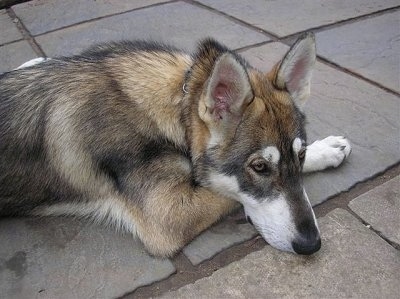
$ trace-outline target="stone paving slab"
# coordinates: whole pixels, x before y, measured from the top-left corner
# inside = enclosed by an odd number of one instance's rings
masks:
[[[209,259],[218,253],[236,244],[238,244],[250,239],[257,235],[257,233],[253,226],[248,223],[240,224],[236,224],[226,220],[222,222],[204,232],[182,250],[185,255],[186,255],[193,265],[197,265],[206,260]]]
[[[0,47],[0,73],[6,72],[11,70],[19,66],[23,63],[38,56],[36,54],[30,46],[29,43],[23,40],[24,41],[20,41],[1,46]]]
[[[8,15],[5,10],[0,10],[0,29],[1,27],[0,34],[0,45],[10,42],[22,39],[22,35],[21,34],[13,22],[13,21]]]
[[[317,44],[318,54],[333,62],[396,91],[400,93],[400,10],[394,12],[367,19],[350,24],[343,25],[333,29],[321,32],[317,34]]]
[[[355,0],[351,1],[343,0],[322,0],[318,1],[312,0],[299,1],[287,0],[272,1],[258,0],[247,1],[237,0],[221,0],[217,1],[211,0],[198,0],[200,2],[244,21],[254,26],[258,27],[281,37],[324,25],[331,24],[387,8],[399,6],[398,0]]]
[[[395,249],[364,226],[354,217],[342,209],[336,209],[319,220],[322,236],[322,249],[314,255],[309,257],[304,257],[278,251],[269,246],[215,272],[209,277],[201,279],[192,284],[183,287],[173,292],[167,293],[161,298],[397,298],[400,291],[399,279],[400,259],[400,252]]]
[[[311,87],[311,97],[305,107],[305,113],[308,119],[307,130],[309,142],[332,135],[343,135],[349,138],[353,148],[352,153],[346,162],[338,168],[312,174],[305,177],[305,186],[311,202],[315,205],[340,192],[347,190],[356,183],[365,180],[395,164],[400,160],[400,141],[399,137],[400,125],[400,98],[355,77],[321,63],[317,63],[313,75]],[[241,54],[254,66],[264,71],[269,70],[275,62],[281,58],[287,50],[287,46],[277,43],[272,43],[266,45],[250,49]]]
[[[170,261],[152,258],[144,250],[141,245],[130,236],[117,234],[112,229],[91,225],[84,221],[79,221],[68,218],[45,218],[41,219],[22,218],[18,219],[1,219],[0,224],[0,297],[9,299],[14,298],[115,298],[133,290],[138,287],[166,278],[176,270]]]
[[[312,87],[313,97],[306,110],[310,122],[309,131],[310,141],[332,134],[345,134],[350,137],[354,147],[353,153],[349,161],[340,169],[326,172],[307,177],[306,182],[308,193],[314,205],[360,181],[386,168],[399,160],[399,152],[398,129],[399,99],[362,81],[326,66],[318,63],[316,72],[318,76]],[[49,56],[77,53],[93,43],[107,40],[145,38],[151,37],[191,49],[199,37],[211,35],[235,48],[267,40],[265,36],[233,22],[212,12],[179,2],[145,9],[82,24],[38,37],[39,42]],[[252,237],[255,233],[250,229],[242,229],[247,226],[222,223],[215,227],[216,231],[206,232],[191,244],[194,258],[191,262],[196,263],[209,258],[226,248]],[[263,47],[258,47],[244,52],[245,56],[259,68],[265,68],[281,58],[287,47],[279,43],[273,43]],[[23,51],[32,51],[26,42],[20,42],[25,44],[21,51],[12,46],[6,55],[5,47],[0,47],[0,72],[3,67],[11,69],[34,57],[25,57],[21,62],[11,62],[14,55],[30,56]],[[144,277],[154,268],[148,261],[142,264],[151,266],[142,268]],[[116,286],[130,292],[140,284],[130,284],[131,288]],[[156,275],[151,275],[146,283],[152,282]],[[355,103],[348,99],[355,94]],[[126,271],[125,276],[132,277],[131,272]],[[90,296],[85,293],[78,293],[82,297]],[[83,292],[81,284],[76,288]],[[102,275],[104,270],[95,269]],[[116,255],[122,254],[116,248]],[[137,31],[131,30],[138,27]],[[53,285],[52,281],[47,285]]]
[[[380,232],[385,237],[389,240],[400,245],[400,176],[398,176],[385,183],[354,199],[349,203],[349,207],[367,223],[371,225],[375,230]]]
[[[266,36],[209,11],[189,4],[177,2],[143,9],[82,24],[36,37],[37,41],[48,56],[77,54],[93,44],[106,41],[126,39],[130,40],[139,39],[153,39],[166,42],[192,51],[199,39],[209,36],[215,37],[229,46],[235,48],[243,47],[252,44],[269,40]]]
[[[136,1],[126,0],[113,1],[107,0],[35,0],[13,6],[12,8],[16,14],[23,22],[32,35],[36,35],[84,21],[118,13],[158,3],[166,2],[166,0],[134,0]]]

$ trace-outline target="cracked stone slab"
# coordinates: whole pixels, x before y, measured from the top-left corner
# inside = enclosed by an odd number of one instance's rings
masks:
[[[74,26],[39,36],[36,40],[48,56],[76,54],[96,43],[113,40],[153,39],[187,49],[192,51],[199,39],[209,36],[214,37],[231,47],[237,48],[268,40],[266,36],[209,11],[186,3],[170,3],[105,18],[95,21]]]
[[[365,193],[354,199],[349,203],[349,207],[360,217],[367,223],[371,225],[374,230],[378,231],[386,238],[391,241],[400,245],[400,175],[391,180]]]
[[[19,66],[23,63],[29,60],[37,57],[37,55],[26,41],[19,41],[17,42],[11,43],[0,47],[0,73],[13,70]]]
[[[5,10],[0,10],[0,29],[1,27],[0,34],[0,45],[18,40],[22,39],[22,36],[13,21],[8,15]]]
[[[400,93],[400,10],[390,13],[388,13],[321,32],[317,34],[317,49],[319,54],[329,60],[363,76],[381,84]]]
[[[37,35],[88,20],[115,14],[150,5],[164,2],[167,0],[121,0],[117,1],[101,0],[92,1],[82,0],[36,0],[16,5],[12,7],[17,16],[19,17],[27,28],[33,35]]]
[[[341,209],[337,209],[319,219],[322,236],[322,247],[320,251],[312,256],[306,257],[278,251],[269,246],[221,269],[216,271],[212,275],[185,286],[173,292],[166,293],[162,298],[354,298],[397,298],[400,291],[399,279],[400,259],[400,252],[395,249],[374,233],[363,225],[349,213]]]
[[[250,239],[257,235],[257,233],[253,226],[248,223],[240,224],[233,223],[232,221],[225,220],[204,232],[183,249],[183,253],[186,255],[193,265],[197,265],[206,260],[209,259],[218,253],[236,244],[238,244]]]
[[[338,168],[310,174],[305,177],[305,184],[306,190],[313,205],[320,203],[337,194],[347,190],[357,183],[375,175],[400,161],[400,141],[399,137],[400,125],[400,98],[357,78],[321,63],[316,63],[311,85],[311,97],[303,110],[308,120],[307,131],[309,143],[326,137],[330,135],[344,135],[350,140],[353,150],[349,158]],[[273,43],[250,49],[241,53],[252,65],[264,71],[269,70],[275,62],[282,58],[288,47],[279,43]]]
[[[142,246],[129,235],[119,235],[112,230],[69,218],[45,218],[41,219],[29,218],[12,218],[0,220],[0,293],[0,297],[10,298],[115,298],[132,291],[136,288],[166,278],[176,270],[170,261],[152,258],[145,251]]]
[[[282,37],[309,29],[334,23],[388,8],[395,7],[399,4],[397,0],[355,0],[351,1],[343,0],[323,0],[319,1],[311,0],[300,1],[286,0],[273,1],[257,0],[250,1],[234,0],[221,0],[217,1],[209,0],[199,0],[199,2],[242,20],[247,23]]]

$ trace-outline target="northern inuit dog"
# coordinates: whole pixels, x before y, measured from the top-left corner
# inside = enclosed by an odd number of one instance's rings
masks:
[[[302,107],[309,95],[311,73],[316,57],[314,36],[307,33],[298,40],[281,61],[266,75],[249,65],[238,55],[212,39],[202,40],[195,54],[191,55],[172,47],[152,42],[122,42],[95,46],[78,56],[58,58],[0,75],[0,214],[5,215],[76,215],[106,222],[138,236],[150,253],[160,256],[171,256],[201,232],[242,203],[247,216],[267,242],[279,249],[304,254],[316,252],[321,246],[319,231],[311,205],[303,188],[302,171],[315,171],[339,165],[350,153],[350,145],[344,137],[330,137],[307,146]]]

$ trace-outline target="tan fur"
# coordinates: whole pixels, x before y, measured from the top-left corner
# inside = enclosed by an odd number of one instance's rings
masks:
[[[117,61],[111,60],[106,62],[113,66],[113,75],[118,78],[121,85],[127,92],[130,98],[138,104],[138,108],[150,119],[156,123],[158,128],[162,134],[179,146],[184,146],[185,142],[185,131],[180,120],[182,101],[182,89],[184,81],[184,74],[190,67],[192,62],[190,56],[165,53],[158,53],[155,55],[152,53],[145,53],[144,55],[132,57],[122,57]],[[131,74],[134,69],[136,74],[127,76],[125,74]],[[144,132],[148,134],[148,128],[144,128]]]

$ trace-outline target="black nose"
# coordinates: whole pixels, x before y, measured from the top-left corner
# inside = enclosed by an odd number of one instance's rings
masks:
[[[307,239],[303,239],[297,240],[293,242],[292,243],[293,250],[298,254],[305,255],[310,255],[318,251],[321,247],[321,240],[319,236],[317,238],[313,240]]]
[[[314,253],[318,251],[321,247],[321,241],[319,232],[315,222],[313,218],[308,218],[299,223],[297,227],[298,231],[298,234],[296,238],[292,243],[292,247],[295,252],[299,254],[305,255],[309,255]]]

